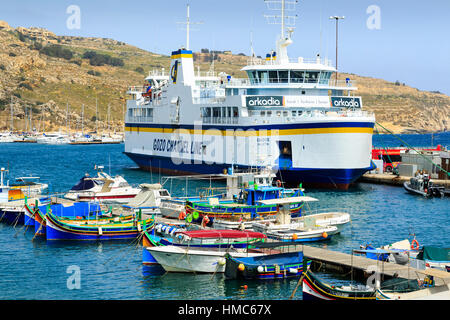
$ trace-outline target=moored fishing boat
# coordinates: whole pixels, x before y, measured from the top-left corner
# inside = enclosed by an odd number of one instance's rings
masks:
[[[162,199],[167,200],[171,199],[169,192],[163,188],[161,184],[150,184],[144,183],[139,185],[140,190],[138,194],[127,203],[121,207],[128,211],[135,211],[140,210],[144,214],[152,215],[153,214],[157,215],[161,215],[161,209]]]
[[[330,220],[326,225],[317,225],[315,218],[304,219],[299,222],[292,222],[291,217],[291,205],[298,202],[305,203],[311,201],[317,201],[317,199],[306,196],[302,196],[300,197],[293,197],[265,200],[260,200],[259,203],[270,205],[275,205],[277,209],[275,221],[262,223],[257,221],[253,222],[253,229],[260,232],[264,232],[269,239],[276,241],[291,242],[307,242],[329,240],[334,235],[340,232],[336,226],[330,224]]]
[[[122,176],[118,175],[112,177],[103,171],[104,166],[94,166],[97,170],[97,176],[92,178],[87,174],[81,178],[79,182],[69,190],[69,192],[64,195],[64,198],[74,201],[99,201],[111,203],[126,203],[136,196],[140,191],[140,189],[130,186],[126,180]]]
[[[49,203],[42,205],[36,202],[33,206],[26,204],[25,208],[27,213],[33,221],[29,221],[29,225],[34,225],[35,234],[41,236],[46,234],[46,214],[51,212],[56,216],[66,220],[75,219],[80,220],[87,219],[92,220],[98,217],[109,216],[111,212],[103,212],[100,205],[94,202],[76,202],[74,203]]]
[[[312,262],[309,260],[305,266],[304,256],[302,251],[295,251],[291,252],[283,252],[247,257],[238,257],[227,254],[225,257],[226,259],[225,276],[228,279],[249,279],[268,280],[289,278],[298,277],[302,275],[304,268]],[[275,244],[270,242],[266,245],[271,245],[271,249],[275,247]],[[278,245],[286,245],[284,242]],[[259,245],[258,249],[262,247]]]
[[[226,253],[236,256],[242,257],[246,256],[261,255],[261,253],[248,251],[248,246],[267,237],[263,234],[254,232],[250,232],[231,230],[196,230],[194,231],[183,231],[174,233],[174,237],[170,240],[162,238],[159,242],[160,245],[147,247],[146,248],[154,259],[168,272],[224,272],[226,262],[224,257]]]
[[[372,287],[361,285],[335,286],[324,282],[316,275],[311,270],[307,270],[302,281],[303,300],[376,300],[375,289]]]
[[[450,274],[439,270],[428,269],[426,270],[420,270],[416,272],[426,275],[423,280],[417,280],[410,281],[405,285],[389,290],[382,288],[377,288],[376,293],[376,299],[379,300],[450,300]],[[440,278],[444,283],[440,285],[436,285],[434,278]]]
[[[259,218],[266,218],[277,215],[277,204],[268,204],[262,203],[262,200],[277,199],[286,198],[291,199],[290,208],[289,208],[291,215],[296,216],[300,214],[303,203],[300,196],[302,190],[297,188],[296,192],[288,197],[284,197],[284,188],[276,186],[260,186],[255,185],[252,187],[244,188],[240,193],[238,198],[221,200],[213,198],[208,199],[208,201],[186,201],[186,214],[192,214],[197,211],[200,220],[207,215],[212,223],[215,219],[234,220],[245,219],[247,220]]]
[[[54,215],[51,212],[46,214],[46,235],[47,241],[62,240],[80,240],[87,241],[120,240],[135,239],[142,231],[144,229],[153,227],[154,220],[151,218],[145,220],[135,219],[124,221],[119,218],[121,217],[100,219],[88,219],[67,221]]]

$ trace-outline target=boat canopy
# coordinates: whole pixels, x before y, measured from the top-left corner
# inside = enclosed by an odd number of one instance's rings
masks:
[[[297,197],[290,197],[273,199],[263,200],[257,201],[260,203],[264,205],[281,205],[294,203],[303,202],[311,202],[318,201],[318,199],[312,197],[306,196],[299,196]]]
[[[187,236],[191,238],[259,238],[263,239],[268,238],[263,233],[257,232],[248,231],[228,230],[195,230],[191,231],[185,231],[177,232],[177,234],[182,234]]]
[[[423,246],[423,251],[419,253],[420,254],[416,257],[419,259],[437,261],[450,261],[450,248],[443,248],[428,246]]]
[[[95,187],[95,182],[91,178],[84,176],[86,177],[81,178],[77,184],[70,189],[70,190],[75,191],[79,191],[93,189],[91,188]]]

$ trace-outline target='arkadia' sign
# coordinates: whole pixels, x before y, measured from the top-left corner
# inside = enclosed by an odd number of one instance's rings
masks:
[[[331,107],[349,107],[360,108],[362,107],[361,102],[361,98],[359,97],[331,97]]]
[[[283,106],[284,104],[283,96],[246,96],[246,106],[248,107],[269,106]]]

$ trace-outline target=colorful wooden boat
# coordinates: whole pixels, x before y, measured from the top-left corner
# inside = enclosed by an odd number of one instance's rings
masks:
[[[304,257],[302,251],[297,251],[295,252],[290,252],[270,254],[248,257],[238,257],[227,254],[226,257],[225,277],[228,279],[249,279],[268,280],[300,277],[304,269]],[[308,261],[308,265],[310,265],[311,261]]]
[[[104,213],[98,203],[78,202],[79,203],[65,204],[60,203],[58,204],[49,204],[40,206],[36,204],[32,207],[28,203],[25,207],[26,213],[35,218],[34,219],[34,230],[36,235],[42,236],[46,234],[46,216],[47,212],[52,212],[56,216],[64,219],[70,221],[74,219],[78,220],[89,219],[89,220],[94,219],[99,216],[101,217],[109,215],[110,211]],[[31,222],[29,222],[30,226]]]
[[[213,272],[220,273],[225,271],[225,260],[224,255],[229,252],[234,256],[244,256],[261,255],[261,253],[250,252],[246,249],[251,245],[266,238],[264,234],[253,232],[230,230],[194,230],[192,231],[183,231],[174,233],[173,237],[168,239],[163,238],[158,242],[154,243],[156,246],[145,247],[153,259],[164,268],[168,272]],[[150,233],[150,240],[152,238]]]
[[[360,285],[356,286],[352,285],[348,286],[336,286],[328,284],[324,282],[310,270],[307,270],[304,276],[302,284],[303,296],[303,300],[376,300],[375,289],[371,287]]]
[[[214,198],[209,198],[208,201],[186,201],[186,214],[192,214],[197,211],[200,217],[196,220],[202,220],[206,214],[212,223],[216,218],[223,219],[233,219],[237,220],[241,218],[247,220],[268,217],[276,215],[277,209],[277,205],[269,205],[258,203],[262,200],[277,199],[284,197],[284,187],[264,186],[259,187],[255,185],[254,187],[246,188],[242,189],[238,197],[231,200],[221,200]],[[293,217],[300,215],[304,203],[300,201],[290,205],[290,210]],[[301,189],[297,189],[295,193],[290,197],[296,197],[303,194]]]
[[[87,241],[116,240],[135,239],[142,231],[153,227],[154,219],[150,218],[145,220],[141,220],[137,218],[127,219],[129,220],[119,219],[121,217],[97,219],[66,219],[57,217],[53,213],[49,212],[45,215],[46,221],[46,235],[47,241],[60,240],[83,240]]]

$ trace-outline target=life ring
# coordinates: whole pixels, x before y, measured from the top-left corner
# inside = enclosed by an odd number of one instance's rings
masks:
[[[202,227],[206,227],[206,226],[210,221],[207,215],[205,215],[202,220]]]
[[[276,183],[277,187],[281,187],[282,184],[280,180],[277,180]]]
[[[411,244],[411,249],[416,250],[420,249],[419,248],[419,242],[415,239],[414,239]]]
[[[178,217],[179,220],[184,220],[186,216],[186,213],[183,211],[181,211]]]

